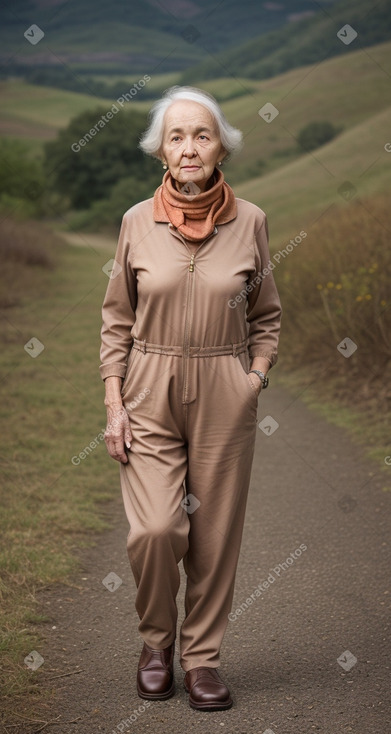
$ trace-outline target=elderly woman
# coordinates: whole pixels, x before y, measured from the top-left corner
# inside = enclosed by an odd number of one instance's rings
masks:
[[[124,213],[114,264],[104,301],[100,371],[106,387],[107,427],[104,437],[110,457],[119,461],[123,501],[130,528],[127,540],[128,555],[137,590],[135,604],[140,621],[138,629],[143,642],[137,675],[138,696],[154,700],[168,699],[174,692],[173,661],[177,622],[176,598],[180,581],[178,565],[182,558],[186,575],[185,616],[179,634],[180,662],[190,706],[203,712],[231,708],[233,699],[217,670],[220,664],[220,650],[232,603],[255,441],[258,395],[268,384],[267,372],[276,361],[281,309],[270,263],[266,214],[254,204],[235,197],[220,168],[223,160],[241,146],[241,133],[228,123],[215,99],[204,91],[190,87],[171,87],[151,109],[150,124],[140,143],[142,150],[162,161],[165,174],[153,197],[137,204]]]

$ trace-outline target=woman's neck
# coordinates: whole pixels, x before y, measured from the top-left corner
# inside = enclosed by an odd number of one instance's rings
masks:
[[[205,188],[201,190],[201,194],[207,191],[212,188],[215,184],[216,183],[215,174],[213,173],[206,183]],[[179,182],[175,179],[173,179],[174,185],[176,189],[179,193],[183,193],[182,191],[184,184],[180,182]],[[198,184],[194,184],[199,188]]]

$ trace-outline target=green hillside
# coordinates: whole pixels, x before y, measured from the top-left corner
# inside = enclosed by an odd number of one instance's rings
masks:
[[[226,178],[235,188],[237,195],[255,202],[267,211],[271,221],[271,246],[276,249],[282,241],[309,224],[334,202],[344,202],[337,190],[347,179],[355,186],[359,195],[380,192],[390,188],[390,155],[383,147],[390,139],[391,122],[390,111],[391,42],[372,47],[370,51],[358,50],[345,57],[334,57],[314,67],[296,69],[269,80],[254,82],[244,79],[237,81],[238,89],[252,88],[250,93],[221,103],[229,120],[243,131],[245,144],[239,155],[224,166]],[[7,101],[0,114],[0,130],[9,137],[20,137],[32,142],[35,150],[41,151],[43,140],[53,138],[57,130],[66,126],[73,117],[81,111],[93,108],[100,102],[103,110],[109,109],[110,102],[83,95],[14,82],[2,84],[3,99]],[[302,154],[297,145],[298,132],[310,122],[328,120],[342,130],[334,140],[309,154]],[[230,79],[205,82],[202,87],[223,96],[234,89]],[[269,101],[280,111],[269,125],[260,116],[257,111]],[[149,110],[150,102],[138,102],[137,98],[124,107],[141,111]]]
[[[3,102],[0,113],[0,135],[42,141],[55,137],[58,130],[66,126],[70,119],[85,110],[101,104],[103,108],[109,108],[108,100],[67,91],[27,84],[19,80],[0,82],[0,94]]]
[[[297,148],[297,137],[300,129],[312,121],[327,120],[347,131],[356,125],[388,107],[391,97],[391,42],[371,47],[370,53],[366,50],[353,52],[345,58],[335,57],[315,67],[304,67],[258,83],[258,92],[236,100],[232,100],[223,105],[227,117],[244,132],[245,145],[238,159],[227,165],[227,171],[247,170],[261,159],[267,163],[265,173],[272,168],[279,168],[301,154]],[[271,102],[279,111],[278,116],[268,125],[258,114],[258,110],[267,102]],[[212,90],[219,82],[203,83],[202,87]]]
[[[350,201],[350,196],[344,200],[344,194],[338,191],[348,181],[357,191],[351,198],[356,199],[391,190],[391,153],[386,151],[384,146],[387,142],[391,143],[391,105],[388,108],[375,114],[316,151],[266,175],[235,186],[236,196],[252,201],[266,211],[270,222],[271,249],[277,249],[302,229],[309,230],[314,222],[324,216],[325,227],[332,214],[332,205]]]
[[[72,3],[65,0],[20,0],[12,7],[0,3],[0,59],[5,65],[3,73],[20,65],[62,68],[62,64],[88,74],[106,73],[137,74],[180,71],[210,55],[231,47],[286,24],[295,25],[292,21],[302,13],[314,13],[314,3],[310,0],[290,0],[289,4],[275,3],[255,3],[251,0],[226,0],[212,4],[207,0],[136,0],[130,4],[127,0],[84,0],[78,3]],[[23,33],[34,22],[46,34],[36,47],[23,38]],[[322,0],[327,7],[331,0]]]
[[[220,53],[215,59],[208,58],[201,64],[186,70],[181,77],[181,83],[192,83],[231,75],[235,78],[240,70],[240,76],[252,79],[265,79],[297,67],[309,64],[314,64],[336,55],[348,56],[352,51],[391,39],[391,16],[389,0],[372,3],[368,0],[343,0],[327,8],[323,7],[314,17],[306,18],[296,23],[294,27],[288,25],[267,34],[262,34],[246,43]],[[347,24],[351,25],[358,35],[352,42],[346,45],[336,36],[338,30]]]
[[[391,53],[391,42],[372,47],[370,52],[358,50],[345,57],[335,57],[317,66],[292,70],[271,80],[256,81],[224,79],[202,83],[202,88],[222,96],[249,89],[249,93],[222,103],[223,109],[231,123],[243,130],[245,145],[239,156],[225,166],[227,178],[233,182],[259,161],[267,163],[265,173],[301,155],[297,148],[296,137],[301,127],[314,120],[329,120],[346,131],[387,107],[390,99]],[[58,129],[65,127],[76,114],[101,104],[103,109],[109,109],[109,100],[13,81],[0,83],[0,90],[4,103],[0,111],[0,130],[3,135],[35,140],[37,144],[53,137]],[[257,113],[266,102],[272,102],[280,113],[271,124],[266,124]],[[138,102],[137,98],[126,104],[125,109],[149,110],[151,102]],[[165,82],[172,83],[173,79],[164,77]]]

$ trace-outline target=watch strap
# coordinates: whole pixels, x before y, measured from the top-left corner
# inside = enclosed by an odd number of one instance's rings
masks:
[[[251,369],[248,374],[252,372],[253,372],[258,375],[260,379],[262,384],[262,388],[264,389],[268,386],[269,382],[269,378],[261,371],[256,369]]]

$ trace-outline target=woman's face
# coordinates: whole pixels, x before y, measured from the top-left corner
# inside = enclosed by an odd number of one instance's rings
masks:
[[[161,152],[162,158],[167,164],[171,174],[177,183],[178,191],[186,183],[193,182],[200,190],[204,191],[217,163],[225,157],[226,152],[222,146],[217,125],[211,112],[201,104],[192,101],[178,100],[170,105],[165,115],[163,141]]]

